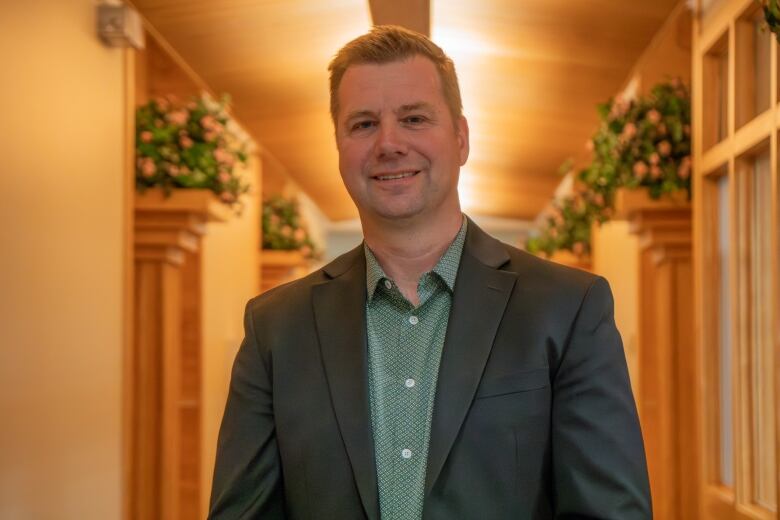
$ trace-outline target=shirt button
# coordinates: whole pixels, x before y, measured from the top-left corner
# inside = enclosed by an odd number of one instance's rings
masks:
[[[410,378],[409,378],[405,380],[404,384],[406,388],[410,388],[414,387],[416,383],[414,379]]]
[[[412,453],[410,449],[403,449],[401,452],[401,456],[405,459],[409,459],[412,457]]]
[[[415,325],[418,324],[419,320],[417,316],[410,316],[408,321],[411,325]]]
[[[392,284],[389,280],[385,280],[384,283],[384,284],[387,289],[391,289],[392,288]]]

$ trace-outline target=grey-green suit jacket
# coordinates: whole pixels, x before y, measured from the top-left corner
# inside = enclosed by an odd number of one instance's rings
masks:
[[[547,262],[497,241],[469,221],[440,368],[432,424],[423,516],[425,520],[482,519],[648,519],[652,517],[643,444],[620,337],[613,320],[613,299],[605,279]],[[228,400],[220,432],[209,519],[379,519],[379,508],[367,387],[365,307],[365,260],[361,246],[307,277],[278,288],[248,302],[245,317],[245,337],[235,361]]]

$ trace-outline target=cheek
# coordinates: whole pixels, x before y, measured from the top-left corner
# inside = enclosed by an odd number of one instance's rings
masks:
[[[366,151],[366,147],[361,145],[361,143],[350,142],[344,143],[339,147],[339,162],[340,166],[349,170],[360,168],[367,155]]]

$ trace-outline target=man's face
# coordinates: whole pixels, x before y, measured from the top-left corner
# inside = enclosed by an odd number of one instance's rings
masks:
[[[439,76],[433,63],[425,57],[416,56],[410,59],[384,64],[363,64],[350,66],[344,74],[338,90],[339,112],[337,117],[336,132],[340,171],[346,187],[357,206],[363,219],[378,221],[440,216],[449,211],[460,213],[457,190],[459,168],[466,162],[469,149],[467,121],[461,116],[455,125],[443,95]]]

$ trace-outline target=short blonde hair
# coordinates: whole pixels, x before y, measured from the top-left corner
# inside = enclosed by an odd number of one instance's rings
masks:
[[[338,90],[344,74],[350,66],[360,64],[382,64],[405,60],[418,55],[428,58],[435,66],[439,75],[443,94],[455,125],[462,114],[462,102],[454,63],[440,48],[424,35],[396,25],[380,25],[374,27],[367,33],[351,41],[342,47],[329,64],[330,80],[330,111],[335,126],[339,109],[338,98]]]

